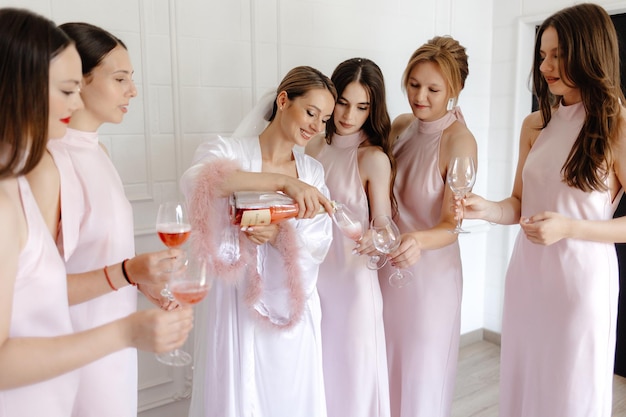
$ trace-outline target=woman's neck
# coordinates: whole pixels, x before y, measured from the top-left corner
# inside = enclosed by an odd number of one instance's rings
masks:
[[[76,130],[87,132],[95,132],[99,129],[103,122],[97,119],[89,112],[84,109],[82,109],[74,112],[70,120],[69,127]]]
[[[293,144],[284,137],[278,129],[273,128],[271,123],[259,136],[259,140],[263,162],[268,163],[275,166],[279,166],[293,162]]]

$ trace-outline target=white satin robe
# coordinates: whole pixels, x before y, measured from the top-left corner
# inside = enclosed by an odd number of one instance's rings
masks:
[[[320,329],[321,315],[320,302],[316,287],[319,265],[327,254],[332,238],[332,223],[328,215],[319,215],[312,219],[288,220],[294,225],[300,246],[298,258],[306,299],[303,320],[288,330],[277,329],[255,317],[257,313],[267,316],[271,322],[281,322],[287,308],[284,262],[279,253],[269,244],[260,245],[257,250],[258,270],[262,278],[263,290],[260,298],[252,308],[245,301],[242,280],[236,285],[217,279],[207,299],[197,307],[195,325],[194,378],[189,417],[326,417],[322,364],[321,333]],[[238,161],[244,171],[261,172],[262,160],[258,137],[243,139],[215,137],[201,145],[196,152],[193,166],[186,171],[181,180],[182,187],[188,197],[198,175],[204,164],[225,159]],[[300,180],[315,186],[328,196],[322,166],[312,158],[299,152],[293,152]],[[227,223],[228,212],[214,214],[222,216]]]

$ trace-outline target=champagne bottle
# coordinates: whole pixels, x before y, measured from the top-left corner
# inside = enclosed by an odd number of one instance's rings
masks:
[[[274,192],[240,191],[232,194],[230,198],[230,218],[232,224],[244,227],[273,224],[287,219],[297,217],[299,210],[299,205],[290,197],[281,192]],[[322,206],[317,214],[321,214],[326,212],[325,208]]]

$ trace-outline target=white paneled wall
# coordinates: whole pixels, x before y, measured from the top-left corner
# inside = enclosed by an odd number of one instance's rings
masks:
[[[401,0],[0,0],[0,6],[27,7],[59,22],[86,21],[104,27],[122,38],[130,49],[139,93],[122,125],[102,127],[101,135],[123,180],[134,209],[137,251],[144,252],[162,248],[153,231],[157,206],[162,201],[179,197],[178,178],[189,164],[196,146],[210,134],[231,132],[261,94],[275,86],[290,67],[309,64],[329,74],[340,61],[355,56],[369,57],[378,63],[385,74],[391,117],[410,111],[399,82],[410,53],[433,35],[451,34],[466,46],[470,59],[470,74],[459,101],[468,124],[479,144],[479,177],[474,191],[493,199],[505,198],[510,192],[517,158],[517,138],[522,119],[530,110],[530,94],[527,84],[532,48],[534,25],[558,8],[574,3],[566,0],[447,0],[427,1]],[[465,276],[462,316],[462,333],[484,328],[499,332],[501,324],[503,277],[517,227],[490,226],[481,222],[468,222],[473,234],[460,236]],[[191,384],[190,369],[172,369],[158,364],[149,353],[140,355],[140,416],[185,416]],[[612,11],[625,11],[626,2],[599,1]]]

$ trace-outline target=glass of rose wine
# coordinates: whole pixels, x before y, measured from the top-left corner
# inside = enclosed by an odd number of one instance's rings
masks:
[[[169,284],[169,288],[174,298],[180,305],[187,306],[197,304],[205,298],[212,287],[213,277],[209,271],[210,264],[205,257],[193,255],[187,258],[184,268],[175,271],[170,275]],[[185,366],[191,364],[192,358],[190,354],[180,349],[176,349],[172,351],[156,355],[157,360],[167,365],[176,366]]]
[[[191,228],[188,217],[185,204],[178,201],[169,201],[161,204],[158,211],[156,223],[156,227],[157,233],[161,241],[169,248],[177,248],[184,244],[190,236]],[[167,285],[161,292],[161,296],[169,298],[173,302],[173,297]]]
[[[363,224],[358,218],[346,205],[339,203],[335,203],[335,210],[332,216],[333,220],[345,236],[357,243],[361,241],[367,229],[367,224]],[[369,257],[366,265],[368,269],[375,270],[382,268],[386,262],[386,257],[384,256],[374,255]]]
[[[462,197],[466,194],[471,191],[476,179],[476,173],[475,164],[473,158],[469,156],[462,156],[458,157],[454,157],[449,163],[446,182],[456,197]],[[461,227],[462,216],[458,216],[457,223],[454,229],[450,230],[451,233],[459,234],[460,233],[470,233]]]
[[[378,216],[371,220],[372,237],[373,243],[377,250],[383,253],[388,254],[394,252],[401,245],[401,232],[390,216]],[[396,267],[396,271],[389,276],[389,282],[392,287],[400,288],[408,284],[413,278],[413,274],[408,270],[402,270]]]

